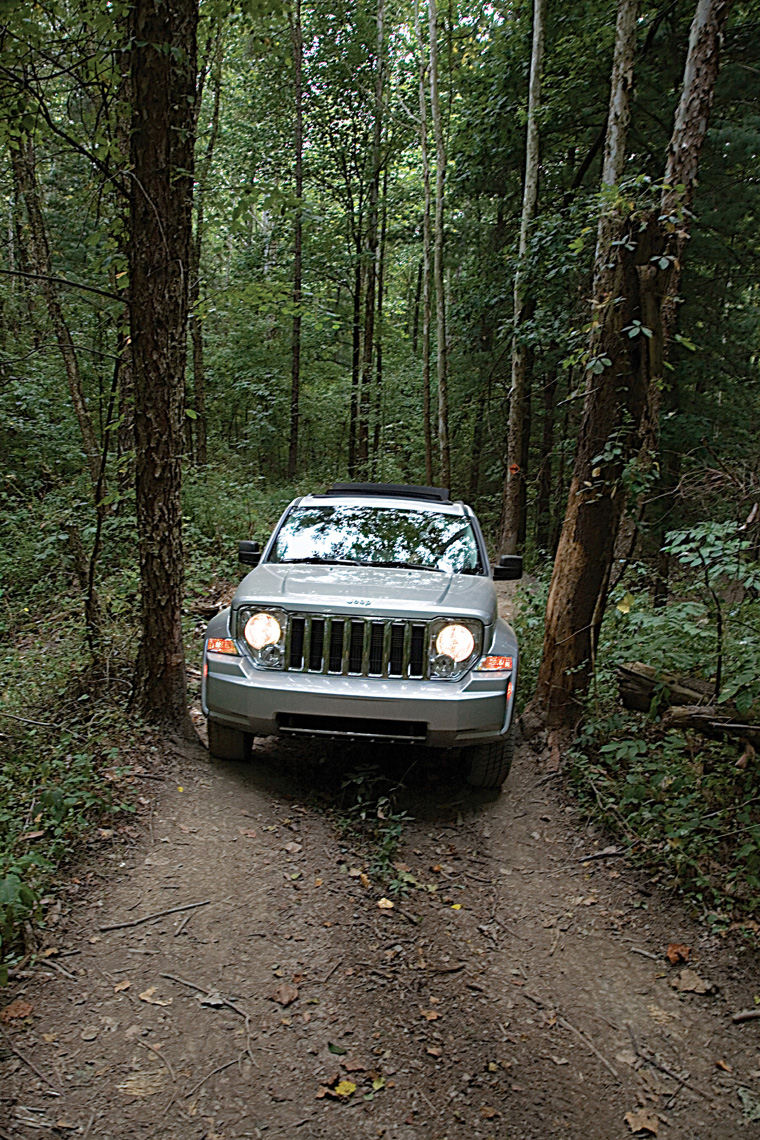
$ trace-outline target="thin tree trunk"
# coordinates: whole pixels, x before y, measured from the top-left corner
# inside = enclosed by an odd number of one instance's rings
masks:
[[[99,449],[86,401],[77,355],[69,328],[64,316],[58,287],[53,278],[50,249],[37,181],[34,150],[30,139],[11,144],[11,159],[18,184],[22,190],[29,220],[32,255],[36,272],[39,276],[48,314],[63,362],[70,396],[81,435],[92,487],[97,487],[99,475]]]
[[[444,262],[444,222],[446,170],[447,160],[439,94],[438,69],[438,18],[436,0],[428,0],[429,24],[429,76],[431,113],[436,150],[435,213],[434,228],[434,274],[436,297],[437,365],[438,399],[438,440],[441,484],[449,488],[451,481],[448,394],[448,365],[446,315],[446,300]]]
[[[387,236],[387,212],[388,166],[386,165],[383,174],[383,189],[381,205],[381,218],[380,233],[377,254],[377,311],[375,327],[375,380],[373,418],[372,467],[372,479],[377,480],[380,461],[383,426],[383,315],[386,240]]]
[[[552,457],[554,444],[554,429],[555,403],[558,379],[554,369],[552,375],[543,385],[543,410],[541,460],[538,476],[538,483],[536,509],[536,544],[539,550],[545,551],[549,549],[551,538]]]
[[[513,297],[514,326],[512,350],[512,374],[507,449],[508,461],[504,487],[502,512],[503,520],[500,548],[504,553],[515,554],[525,531],[525,513],[526,491],[524,456],[527,452],[526,407],[529,397],[528,347],[523,334],[523,326],[528,316],[525,294],[525,276],[529,229],[535,214],[538,194],[539,162],[539,138],[538,117],[541,99],[541,84],[545,31],[545,0],[534,0],[532,49],[530,73],[525,174],[517,268],[515,273]]]
[[[384,50],[384,0],[377,0],[377,26],[375,72],[375,96],[373,121],[372,174],[369,190],[366,260],[366,279],[364,303],[365,310],[364,317],[363,347],[358,419],[357,466],[362,474],[368,475],[371,398],[375,341],[375,327],[377,284],[378,218],[379,192],[382,160],[381,147],[383,120]]]
[[[567,507],[549,593],[543,655],[534,702],[550,728],[567,729],[577,722],[593,665],[614,548],[625,502],[624,472],[628,462],[656,439],[656,391],[662,382],[667,339],[670,334],[684,248],[689,235],[690,213],[700,151],[705,136],[718,69],[720,43],[731,0],[699,0],[692,26],[681,97],[666,164],[663,195],[657,207],[603,224],[608,247],[598,251],[594,328],[584,410]],[[620,115],[619,90],[611,92],[610,119],[613,134]],[[621,78],[631,70],[624,66],[618,70]]]
[[[429,486],[433,484],[433,445],[431,419],[430,351],[431,345],[431,214],[432,210],[431,175],[427,141],[426,53],[419,16],[419,0],[415,0],[414,17],[419,56],[419,130],[423,183],[423,211],[422,224],[423,256],[418,279],[422,285],[422,390],[423,406],[422,410],[426,481]],[[415,349],[416,345],[416,326],[415,322]]]
[[[182,624],[183,566],[181,486],[188,290],[191,249],[197,18],[197,0],[134,0],[130,13],[131,75],[133,98],[131,143],[130,248],[131,331],[133,350],[135,403],[137,525],[141,586],[141,638],[137,656],[134,695],[135,706],[148,718],[191,736],[193,732],[187,710]]]
[[[195,462],[199,467],[207,464],[207,438],[208,432],[206,402],[203,323],[199,314],[201,291],[201,260],[203,243],[205,195],[212,167],[214,152],[219,130],[223,64],[223,24],[220,20],[217,25],[213,43],[211,64],[213,91],[212,112],[208,139],[196,182],[194,230],[191,243],[189,310],[189,320],[193,370],[193,408],[195,415],[193,425],[195,437]],[[196,98],[195,123],[196,134],[200,115],[202,99],[200,90]]]
[[[290,427],[288,465],[288,477],[295,477],[298,467],[300,407],[302,269],[302,233],[303,229],[302,212],[303,188],[303,40],[301,18],[301,0],[294,0],[294,9],[291,21],[291,34],[293,50],[295,115],[294,132],[294,186],[296,199],[293,241],[293,302],[294,306],[291,339],[292,351],[291,368]]]

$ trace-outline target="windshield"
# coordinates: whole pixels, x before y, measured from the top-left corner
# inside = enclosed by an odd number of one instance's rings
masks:
[[[278,533],[270,558],[272,562],[342,563],[430,570],[448,573],[483,573],[477,542],[471,523],[463,515],[392,506],[339,504],[335,505],[297,507],[289,514]]]

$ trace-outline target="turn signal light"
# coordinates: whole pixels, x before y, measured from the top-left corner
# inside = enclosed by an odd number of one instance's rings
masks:
[[[217,638],[213,637],[208,639],[207,644],[207,651],[211,653],[216,653],[234,655],[238,655],[238,651],[234,643],[231,639]]]
[[[476,668],[479,670],[489,670],[512,671],[513,667],[513,658],[510,656],[487,656],[482,659]]]

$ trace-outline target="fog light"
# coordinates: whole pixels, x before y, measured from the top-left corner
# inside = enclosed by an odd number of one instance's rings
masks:
[[[444,654],[439,654],[432,658],[430,664],[430,675],[437,678],[445,679],[451,677],[456,667],[456,663],[452,657]]]

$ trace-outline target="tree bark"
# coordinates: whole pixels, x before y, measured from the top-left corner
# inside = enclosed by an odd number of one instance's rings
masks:
[[[134,705],[148,719],[189,735],[193,734],[187,710],[182,624],[183,568],[181,489],[188,286],[191,245],[196,70],[197,0],[134,0],[130,12],[130,66],[133,98],[131,144],[130,244],[129,255],[135,406],[137,524],[141,587],[141,637],[137,656],[134,691]]]
[[[516,553],[525,530],[525,514],[526,492],[524,454],[526,450],[526,405],[529,395],[528,347],[522,334],[527,312],[525,293],[525,274],[529,229],[535,214],[538,195],[539,161],[539,138],[538,115],[540,110],[542,69],[545,33],[545,0],[534,0],[532,49],[530,73],[525,174],[517,267],[514,280],[513,303],[512,376],[508,430],[507,465],[503,494],[502,515],[501,551],[510,554]]]
[[[577,723],[593,666],[615,544],[626,496],[624,475],[627,465],[656,440],[657,393],[663,378],[665,348],[670,333],[683,253],[690,226],[689,204],[692,200],[700,150],[705,136],[718,68],[719,46],[731,0],[699,0],[691,32],[682,93],[667,160],[665,188],[657,206],[600,223],[603,245],[596,257],[594,312],[584,409],[569,496],[548,598],[543,656],[533,705],[550,728],[564,730]],[[610,101],[610,150],[621,164],[624,147],[620,125],[625,122],[624,100],[631,95],[625,58],[612,72],[617,77]]]
[[[436,150],[435,212],[434,225],[434,274],[436,298],[437,381],[438,385],[438,416],[437,420],[440,478],[443,485],[449,488],[451,481],[448,394],[448,361],[446,317],[446,291],[444,265],[444,230],[445,188],[447,161],[439,92],[438,45],[438,18],[436,0],[428,0],[429,26],[429,77],[431,112]]]

